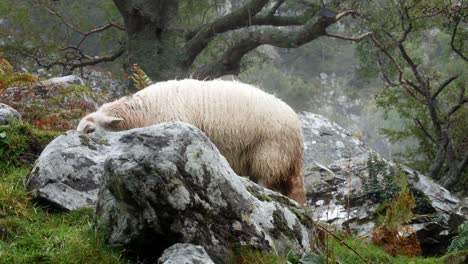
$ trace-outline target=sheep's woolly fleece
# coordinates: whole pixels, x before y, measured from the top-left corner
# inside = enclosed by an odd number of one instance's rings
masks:
[[[279,191],[300,203],[304,203],[305,195],[302,172],[303,152],[303,137],[300,122],[295,112],[283,101],[250,85],[234,81],[215,80],[211,81],[203,81],[186,79],[156,83],[132,95],[104,105],[96,112],[88,115],[81,120],[77,130],[87,132],[92,132],[96,130],[106,130],[115,131],[148,126],[164,122],[180,121],[189,123],[204,131],[225,157],[238,175],[247,176],[258,183],[271,189]]]

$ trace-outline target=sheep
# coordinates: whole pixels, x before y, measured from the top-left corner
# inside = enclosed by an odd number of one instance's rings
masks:
[[[173,80],[154,84],[132,95],[104,105],[95,112],[88,115],[80,121],[77,130],[86,133],[91,133],[97,130],[118,131],[148,126],[164,122],[179,121],[190,123],[204,132],[217,147],[238,175],[247,176],[258,184],[286,195],[301,204],[305,201],[304,179],[302,171],[303,161],[303,136],[300,122],[294,110],[281,100],[250,85],[235,81],[214,80],[210,81],[186,80]]]

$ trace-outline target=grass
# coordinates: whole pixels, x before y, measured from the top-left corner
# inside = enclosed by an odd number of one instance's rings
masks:
[[[355,239],[344,239],[345,242],[359,253],[368,263],[379,264],[386,264],[390,263],[395,264],[437,264],[446,263],[440,258],[418,257],[413,258],[401,255],[394,257],[388,254],[380,247]],[[340,263],[355,264],[362,264],[363,260],[339,242],[335,240],[330,240],[330,251],[334,253],[329,254],[329,257],[336,259]]]
[[[94,210],[90,208],[81,209],[66,213],[51,213],[33,204],[28,198],[23,186],[22,181],[29,171],[27,168],[10,169],[1,179],[0,192],[0,204],[1,208],[0,219],[0,264],[28,263],[131,263],[121,258],[121,252],[114,251],[106,247],[99,235],[94,232],[93,224],[94,220]]]

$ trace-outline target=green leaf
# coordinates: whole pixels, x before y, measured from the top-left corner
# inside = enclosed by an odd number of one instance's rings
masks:
[[[0,132],[0,138],[6,138],[7,135],[5,131],[4,132]]]

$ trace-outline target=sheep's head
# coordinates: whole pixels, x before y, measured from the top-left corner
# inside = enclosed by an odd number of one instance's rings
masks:
[[[107,130],[107,131],[111,130],[112,132],[112,126],[113,127],[124,120],[121,118],[114,117],[105,115],[105,114],[99,112],[95,112],[88,115],[81,120],[78,125],[77,130],[77,131],[82,132],[87,134],[90,133],[97,131]]]

